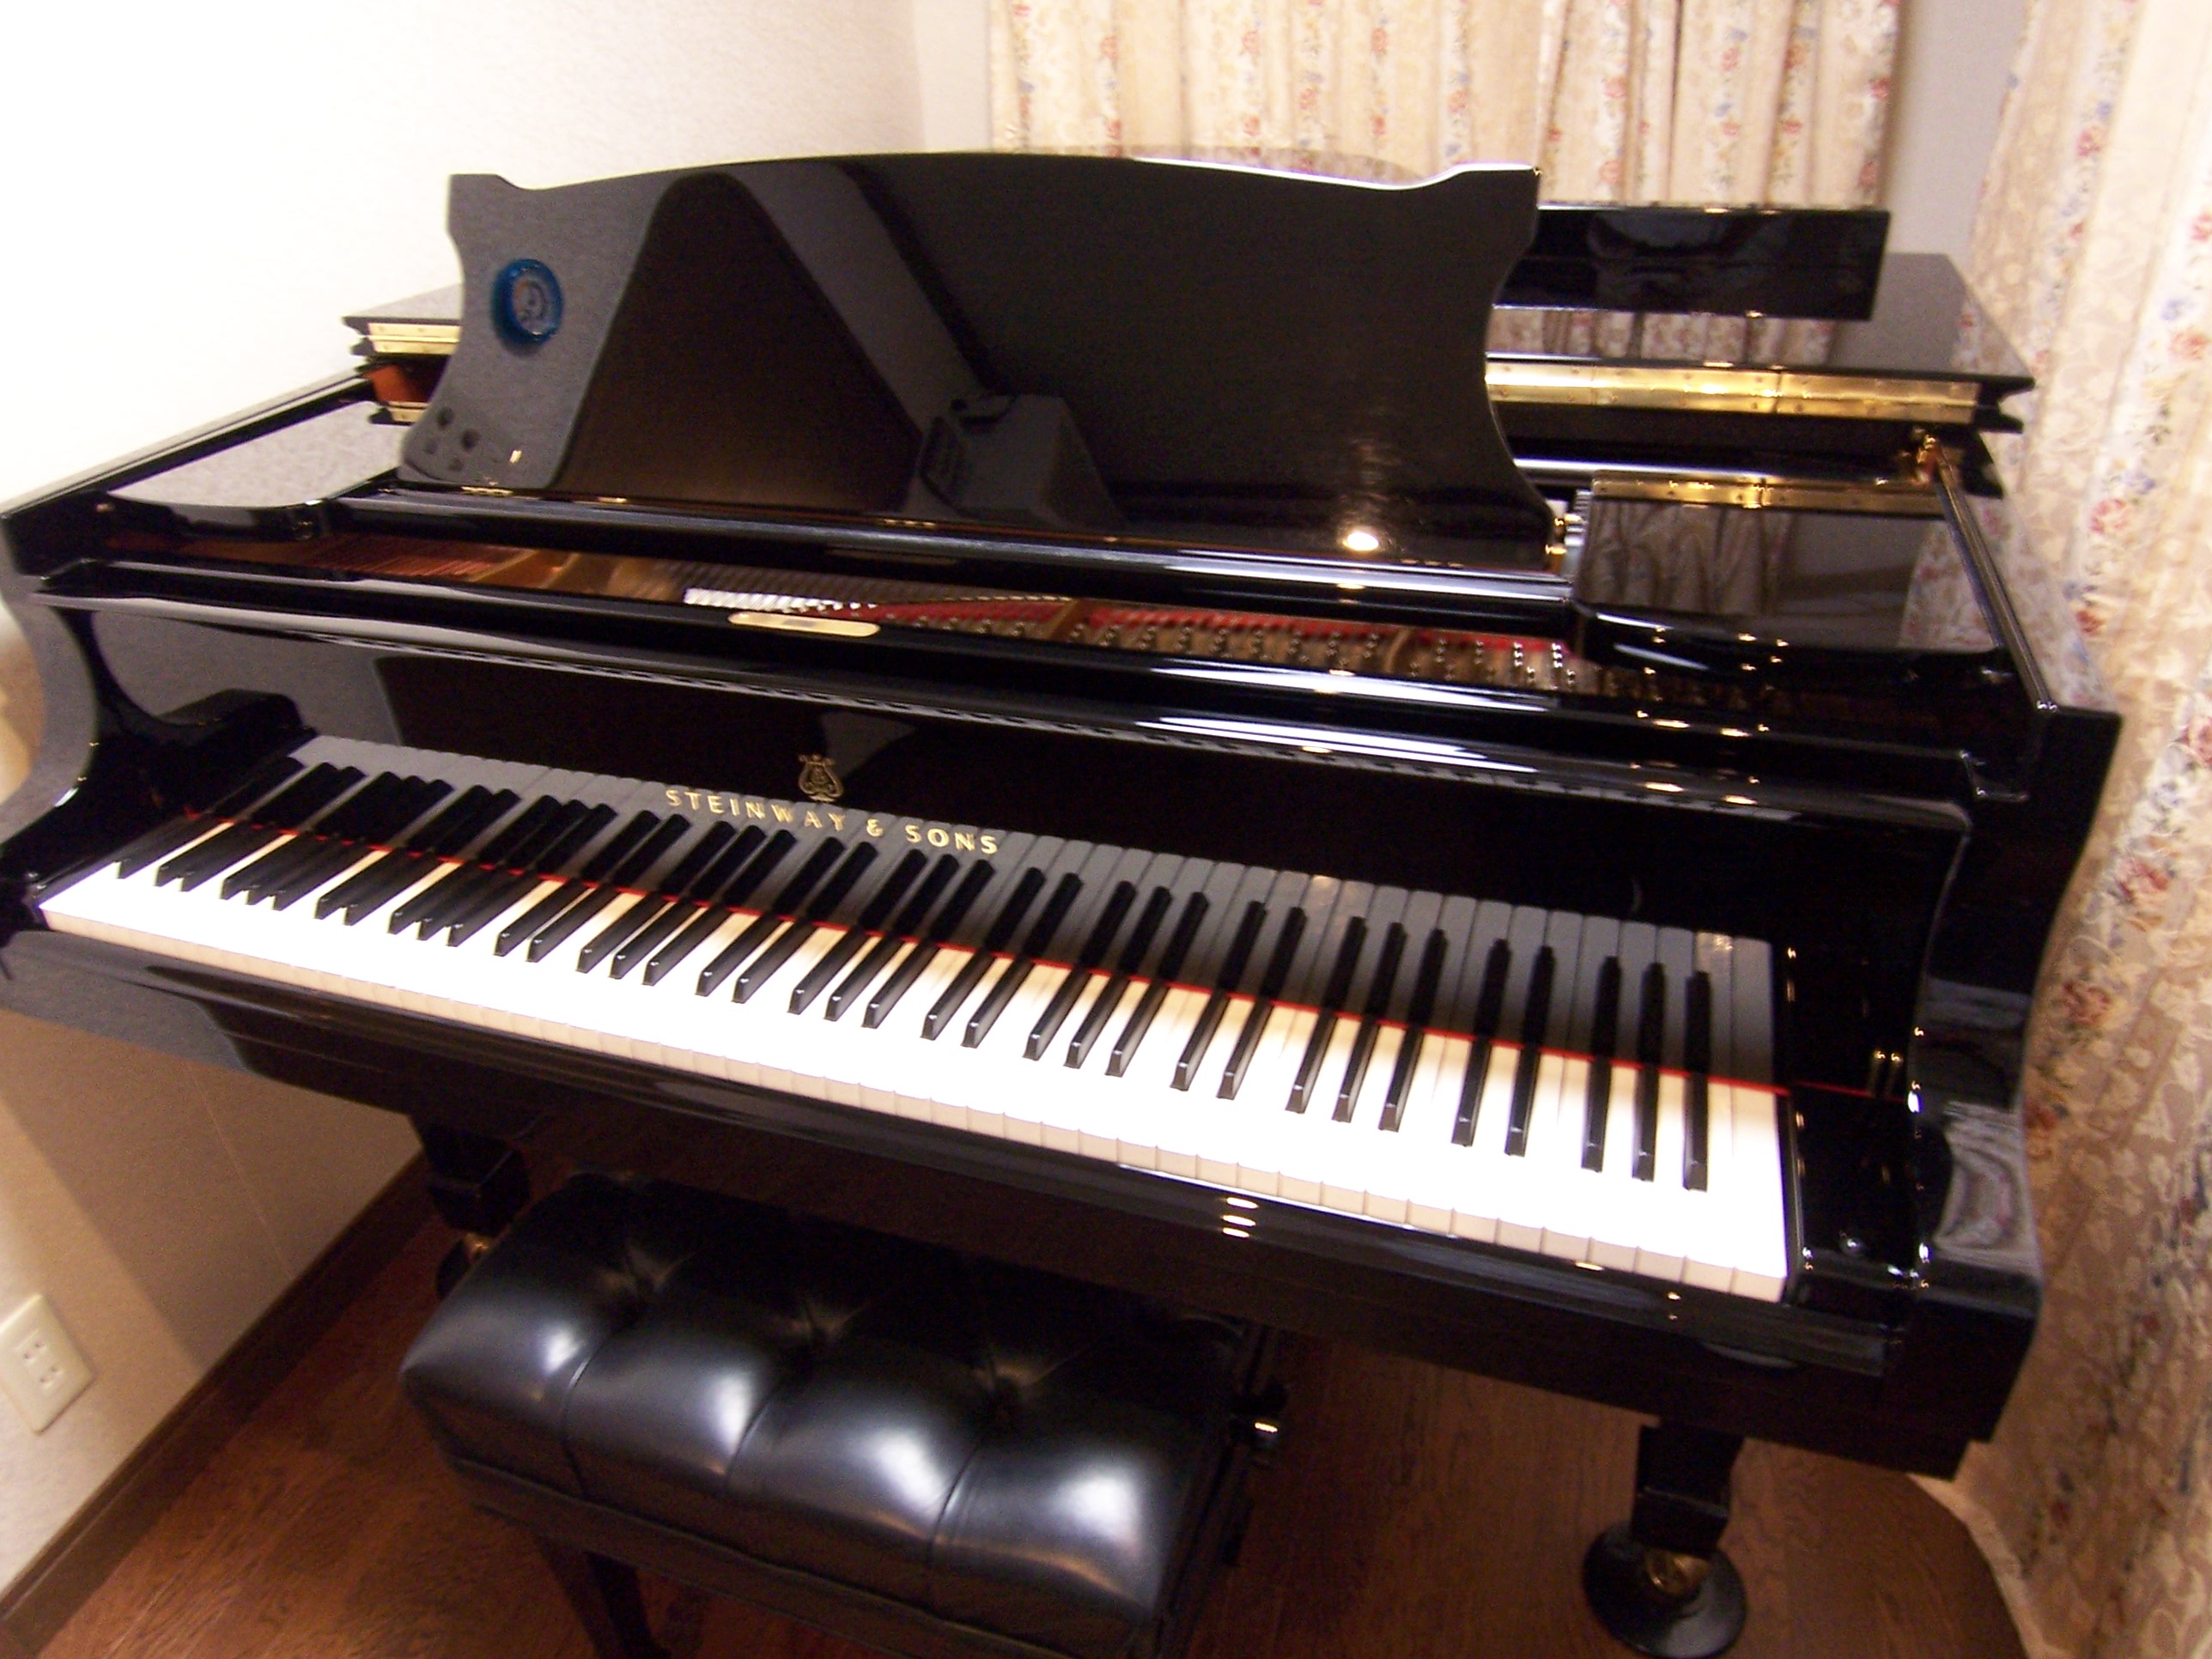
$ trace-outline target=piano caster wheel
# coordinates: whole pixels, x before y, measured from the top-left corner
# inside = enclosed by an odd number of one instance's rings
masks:
[[[441,1259],[436,1271],[434,1282],[436,1296],[441,1302],[446,1299],[468,1272],[489,1250],[492,1242],[489,1238],[476,1234],[465,1234],[453,1243]]]
[[[1583,1583],[1587,1601],[1608,1632],[1628,1647],[1657,1659],[1710,1659],[1728,1650],[1741,1634],[1747,1617],[1747,1600],[1741,1576],[1725,1554],[1716,1551],[1709,1559],[1641,1546],[1632,1540],[1627,1522],[1609,1528],[1591,1544],[1583,1565]]]

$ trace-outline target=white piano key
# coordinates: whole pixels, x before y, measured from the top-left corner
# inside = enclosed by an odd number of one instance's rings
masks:
[[[1615,1060],[1610,1069],[1610,1090],[1601,1170],[1594,1178],[1595,1195],[1589,1214],[1589,1260],[1601,1267],[1631,1273],[1637,1269],[1638,1243],[1651,1196],[1651,1183],[1632,1178],[1637,1067],[1632,1061]]]
[[[1741,1200],[1739,1172],[1734,1165],[1733,1097],[1728,1086],[1708,1085],[1707,1094],[1707,1185],[1704,1191],[1685,1190],[1682,1200],[1688,1226],[1682,1282],[1712,1290],[1729,1291],[1734,1276],[1737,1221],[1732,1211]]]
[[[1464,1148],[1455,1145],[1452,1232],[1459,1237],[1492,1242],[1499,1237],[1501,1212],[1519,1160],[1509,1159],[1504,1151],[1514,1073],[1521,1051],[1517,1043],[1498,1042],[1492,1044],[1471,1141]]]
[[[1682,1080],[1680,1073],[1662,1072],[1659,1080],[1656,1150],[1645,1214],[1639,1231],[1637,1271],[1645,1276],[1676,1283],[1681,1279],[1692,1232],[1690,1206],[1681,1185],[1684,1121]]]
[[[1176,1063],[1205,1005],[1208,993],[1184,984],[1169,991],[1136,1057],[1121,1079],[1129,1097],[1120,1131],[1120,1161],[1194,1178],[1198,1177],[1200,1137],[1198,1119],[1204,1097],[1171,1087]]]
[[[1733,1108],[1734,1146],[1732,1184],[1735,1206],[1730,1217],[1736,1252],[1729,1289],[1735,1295],[1766,1301],[1779,1301],[1785,1287],[1789,1267],[1783,1182],[1786,1180],[1778,1117],[1783,1102],[1771,1091],[1748,1085],[1727,1085]]]

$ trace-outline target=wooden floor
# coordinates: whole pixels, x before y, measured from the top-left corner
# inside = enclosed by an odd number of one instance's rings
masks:
[[[463,1503],[397,1391],[395,1368],[408,1340],[432,1310],[431,1273],[448,1236],[430,1227],[383,1273],[48,1646],[45,1659],[237,1659],[314,1655],[315,1659],[587,1659],[587,1648],[530,1542]],[[1255,1477],[1255,1514],[1239,1566],[1222,1579],[1204,1616],[1194,1659],[1488,1659],[1622,1656],[1583,1610],[1577,1575],[1583,1546],[1626,1508],[1637,1419],[1346,1347],[1309,1343],[1289,1353],[1291,1437],[1278,1466]],[[1961,1528],[1906,1479],[1808,1455],[1754,1445],[1741,1460],[1729,1549],[1746,1577],[1753,1612],[1738,1656],[2014,1659],[2021,1651],[1989,1575]],[[864,1659],[863,1650],[741,1607],[653,1584],[655,1619],[679,1659]]]

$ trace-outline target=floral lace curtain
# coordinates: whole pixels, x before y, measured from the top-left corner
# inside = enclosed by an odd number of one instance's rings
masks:
[[[1977,222],[1969,277],[2039,380],[2027,434],[2000,456],[2029,547],[2063,587],[2127,724],[2098,824],[2046,965],[2027,1093],[2049,1295],[2038,1340],[1995,1443],[1972,1455],[1950,1496],[1998,1565],[2030,1642],[2053,1655],[2136,1659],[2212,1653],[2212,8],[2201,0],[2033,0]]]
[[[991,46],[994,143],[1005,149],[1135,148],[1265,159],[1303,152],[1376,160],[1419,177],[1468,160],[1536,162],[1552,200],[1858,205],[1876,193],[1898,21],[1897,0],[993,0]],[[1700,361],[1781,357],[1814,362],[1826,353],[1826,325],[1610,313],[1499,312],[1492,348]]]
[[[1534,161],[1553,199],[1859,204],[1876,191],[1898,17],[1897,0],[993,0],[991,42],[994,143],[1002,149],[1142,147],[1262,154],[1288,150],[1374,157],[1419,175],[1466,161]]]

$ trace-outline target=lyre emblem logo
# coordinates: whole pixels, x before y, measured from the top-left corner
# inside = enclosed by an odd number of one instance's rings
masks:
[[[823,803],[836,802],[842,796],[843,785],[830,758],[823,755],[803,755],[799,757],[799,789],[809,799]]]

